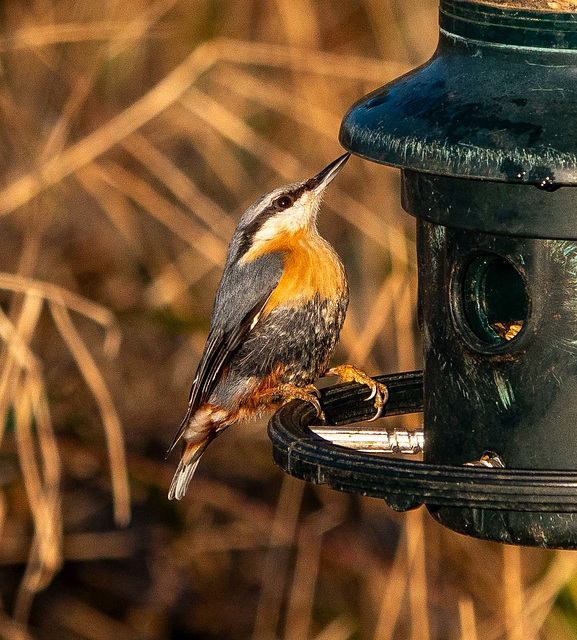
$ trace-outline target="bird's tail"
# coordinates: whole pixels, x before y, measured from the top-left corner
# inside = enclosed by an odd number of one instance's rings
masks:
[[[180,461],[171,484],[168,495],[168,500],[179,500],[183,498],[192,479],[201,457],[209,443],[211,439],[207,438],[200,442],[188,442],[184,445]]]

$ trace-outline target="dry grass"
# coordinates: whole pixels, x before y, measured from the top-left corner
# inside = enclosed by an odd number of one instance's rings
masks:
[[[0,637],[5,639],[222,638],[346,640],[574,638],[577,625],[576,560],[572,554],[498,547],[444,531],[421,510],[399,516],[378,501],[304,485],[274,469],[262,422],[230,431],[208,451],[186,501],[168,504],[165,491],[176,462],[163,460],[164,449],[181,417],[194,368],[204,344],[211,304],[230,235],[244,207],[268,188],[315,173],[341,152],[336,139],[342,114],[358,97],[428,58],[436,41],[436,1],[366,0],[318,2],[311,0],[166,0],[92,3],[68,0],[16,0],[2,5],[0,112],[0,218],[4,250],[0,259],[0,536]],[[353,298],[338,356],[377,373],[418,368],[420,347],[415,330],[416,277],[413,221],[399,209],[398,173],[354,158],[327,195],[320,230],[337,247],[349,270]]]

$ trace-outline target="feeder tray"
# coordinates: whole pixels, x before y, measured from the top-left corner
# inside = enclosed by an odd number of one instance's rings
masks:
[[[424,505],[439,522],[462,533],[480,537],[474,525],[480,518],[490,525],[491,535],[485,536],[505,543],[573,548],[577,542],[577,533],[567,530],[566,519],[568,515],[577,522],[577,472],[531,471],[500,469],[487,469],[482,466],[454,466],[430,464],[360,451],[335,444],[317,435],[327,426],[316,423],[316,410],[308,403],[296,400],[286,405],[274,415],[269,424],[268,433],[273,445],[273,460],[287,473],[302,480],[325,485],[336,490],[384,499],[389,506],[398,511],[406,511]],[[367,387],[355,384],[344,384],[321,390],[321,399],[328,424],[337,427],[368,420],[374,412],[373,404],[364,401],[367,395]],[[420,412],[423,407],[423,376],[421,371],[375,377],[387,386],[390,394],[384,416],[395,416]],[[462,526],[464,508],[472,526]],[[530,535],[525,534],[528,521],[532,526]]]

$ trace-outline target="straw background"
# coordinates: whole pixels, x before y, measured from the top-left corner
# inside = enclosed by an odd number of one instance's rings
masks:
[[[567,639],[577,637],[577,555],[515,548],[471,540],[442,529],[422,510],[397,515],[377,500],[341,494],[289,478],[273,465],[264,421],[232,428],[207,450],[185,501],[170,504],[165,496],[177,459],[163,460],[165,450],[185,411],[190,384],[205,341],[212,303],[229,238],[242,211],[262,193],[281,184],[313,175],[342,152],[336,139],[342,114],[360,96],[425,61],[436,48],[436,0],[101,0],[7,0],[0,4],[0,401],[0,638],[8,640],[210,639],[362,640],[490,640]],[[416,270],[413,220],[399,208],[399,172],[352,158],[327,195],[320,218],[321,232],[336,246],[350,274],[352,302],[335,363],[349,361],[374,374],[419,368],[421,364],[416,323]],[[419,421],[410,417],[400,424],[415,427]]]

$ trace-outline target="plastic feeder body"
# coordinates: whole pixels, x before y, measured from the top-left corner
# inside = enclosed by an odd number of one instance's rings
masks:
[[[363,98],[351,108],[343,120],[340,137],[344,147],[366,159],[402,168],[402,206],[418,220],[419,316],[424,344],[424,395],[425,463],[458,466],[480,459],[487,450],[498,454],[508,470],[520,470],[541,479],[540,471],[577,472],[577,133],[577,13],[527,11],[458,0],[440,0],[440,43],[430,62]],[[577,548],[577,512],[557,502],[554,472],[526,490],[551,496],[547,512],[514,508],[514,497],[523,495],[523,482],[512,487],[505,480],[499,490],[487,495],[487,507],[426,505],[441,523],[458,531],[485,538],[514,543]],[[469,482],[476,482],[474,468]]]

